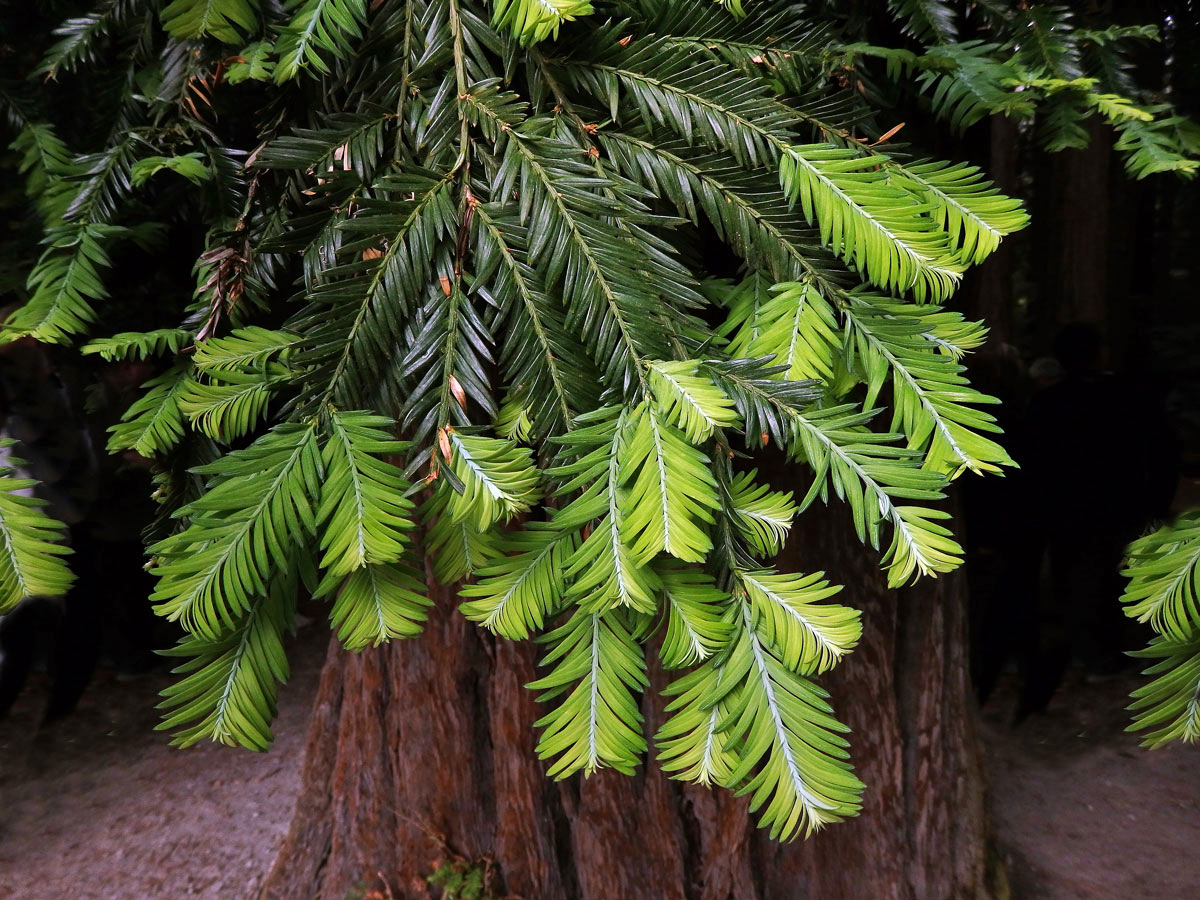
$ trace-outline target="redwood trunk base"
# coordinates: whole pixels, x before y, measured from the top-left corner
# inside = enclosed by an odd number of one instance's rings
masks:
[[[843,598],[864,611],[864,640],[823,683],[830,690],[839,717],[850,725],[853,759],[867,787],[861,816],[802,841],[781,846],[757,831],[744,800],[668,780],[652,761],[631,778],[611,772],[554,783],[534,754],[537,703],[523,685],[535,678],[535,647],[493,639],[458,614],[450,591],[431,587],[437,605],[423,636],[352,656],[331,643],[310,725],[302,787],[290,833],[260,895],[261,900],[340,900],[373,892],[399,899],[437,896],[425,878],[447,862],[467,860],[485,867],[494,895],[537,900],[784,900],[803,898],[927,900],[990,896],[983,777],[967,674],[963,590],[955,576],[896,593],[887,590],[872,556],[856,545],[842,516],[811,510],[779,567],[810,571],[818,567],[847,586]],[[661,723],[661,703],[650,697],[643,703],[649,734]]]

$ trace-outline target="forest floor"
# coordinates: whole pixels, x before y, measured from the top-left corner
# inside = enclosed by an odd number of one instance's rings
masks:
[[[305,726],[328,634],[316,623],[300,631],[291,683],[282,691],[276,743],[268,753],[255,754],[205,744],[182,753],[168,748],[166,736],[154,730],[156,693],[170,678],[163,672],[124,684],[103,669],[73,716],[48,734],[33,736],[43,694],[33,685],[0,730],[0,900],[240,900],[253,897],[286,830],[297,790]],[[999,850],[1006,863],[1013,897],[1061,900],[1180,900],[1200,894],[1200,749],[1179,747],[1148,754],[1123,730],[1130,676],[1092,685],[1073,672],[1047,712],[1010,729],[1014,687],[1004,683],[982,712]]]
[[[206,743],[181,751],[170,747],[165,733],[156,731],[158,693],[172,678],[161,670],[133,681],[119,682],[112,670],[100,669],[74,714],[44,733],[35,731],[46,693],[41,684],[31,684],[0,729],[0,900],[244,900],[255,895],[285,834],[298,788],[305,730],[329,631],[316,623],[301,629],[291,652],[292,678],[281,690],[275,743],[266,754]]]
[[[982,729],[998,848],[1006,864],[1013,898],[1050,898],[1054,900],[1191,900],[1200,894],[1200,747],[1173,745],[1152,752],[1140,748],[1138,737],[1123,731],[1129,723],[1128,692],[1145,681],[1136,672],[1091,684],[1081,670],[1072,669],[1045,712],[1031,717],[1014,729],[1010,724],[1017,697],[1015,679],[1004,681],[982,710]]]

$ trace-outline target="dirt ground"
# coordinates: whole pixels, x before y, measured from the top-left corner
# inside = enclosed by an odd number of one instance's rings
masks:
[[[35,685],[0,729],[0,900],[248,900],[253,896],[286,829],[297,789],[304,728],[327,633],[316,623],[302,631],[293,655],[293,680],[283,691],[275,747],[263,755],[206,745],[182,752],[168,748],[165,735],[153,731],[155,695],[169,676],[156,675],[123,684],[103,669],[74,716],[51,734],[33,738],[41,697]],[[1012,730],[1008,724],[1014,697],[1012,684],[1003,685],[983,711],[983,734],[987,749],[998,841],[1015,898],[1070,900],[1186,900],[1200,896],[1200,748],[1177,747],[1148,754],[1123,732],[1125,698],[1134,678],[1090,684],[1073,673],[1047,712]]]
[[[34,734],[45,692],[31,684],[8,719],[0,725],[0,900],[242,900],[255,894],[285,833],[298,787],[305,727],[329,631],[317,623],[302,630],[291,655],[292,679],[282,690],[275,745],[263,754],[206,744],[182,751],[169,747],[167,735],[155,731],[157,692],[171,680],[164,671],[121,684],[110,670],[101,669],[74,714],[47,734]]]
[[[1013,898],[1051,898],[1055,900],[1194,900],[1200,891],[1200,747],[1175,745],[1156,751],[1141,750],[1137,737],[1126,733],[1128,693],[1142,681],[1136,673],[1093,684],[1075,669],[1069,675],[1045,713],[1032,717],[1014,729],[1009,725],[1016,700],[1014,683],[1004,683],[983,709],[983,729],[998,845],[1008,870]]]

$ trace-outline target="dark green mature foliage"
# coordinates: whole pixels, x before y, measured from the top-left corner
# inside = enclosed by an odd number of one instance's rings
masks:
[[[108,444],[160,460],[159,496],[172,518],[150,550],[159,582],[152,602],[189,634],[173,652],[184,660],[162,706],[179,738],[266,747],[295,596],[302,589],[330,600],[332,627],[351,651],[419,632],[427,612],[422,557],[442,582],[461,583],[462,613],[501,636],[545,643],[540,752],[557,778],[606,766],[632,773],[648,749],[640,709],[648,647],[675,671],[658,757],[673,776],[749,794],[771,834],[787,839],[857,812],[861,786],[850,769],[845,735],[815,679],[855,647],[862,625],[820,573],[782,573],[770,567],[794,516],[816,502],[847,502],[859,540],[881,548],[892,585],[954,569],[961,555],[938,504],[953,477],[1010,466],[984,396],[968,386],[960,359],[984,340],[984,328],[944,308],[966,267],[983,259],[1027,217],[971,166],[937,161],[888,143],[870,105],[876,59],[928,89],[933,111],[960,126],[993,111],[1020,112],[1074,90],[1076,112],[1155,123],[1158,113],[1062,80],[1070,49],[1041,61],[1004,44],[952,43],[955,15],[941,4],[894,4],[913,35],[936,42],[923,53],[853,44],[797,6],[567,0],[289,0],[174,0],[168,4],[113,2],[64,24],[37,74],[82,79],[109,127],[75,155],[57,135],[51,93],[11,102],[30,198],[45,225],[44,251],[5,335],[74,344],[108,317],[112,255],[202,235],[192,296],[133,294],[149,329],[94,338],[81,349],[107,358],[166,358]],[[8,603],[58,563],[47,529],[1,507],[0,524],[14,574],[0,572]],[[741,461],[769,442],[810,471],[797,494],[773,490]]]

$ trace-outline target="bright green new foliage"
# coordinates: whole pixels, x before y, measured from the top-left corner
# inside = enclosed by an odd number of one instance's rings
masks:
[[[44,501],[30,495],[30,489],[36,484],[32,479],[20,477],[15,468],[21,461],[11,456],[12,440],[4,439],[0,441],[0,505],[0,614],[10,610],[27,596],[57,596],[65,593],[74,579],[62,558],[71,551],[61,543],[65,527],[43,511]]]
[[[1130,730],[1149,730],[1142,743],[1155,748],[1174,740],[1193,742],[1200,738],[1200,511],[1194,510],[1180,516],[1178,520],[1130,544],[1125,575],[1131,578],[1123,599],[1127,615],[1152,626],[1157,635],[1144,650],[1132,655],[1154,661],[1144,674],[1155,676],[1153,680],[1133,692],[1134,703],[1129,707],[1135,714]]]
[[[1010,466],[985,397],[967,384],[961,358],[984,340],[984,329],[946,306],[964,273],[1027,219],[972,166],[926,159],[887,140],[863,87],[884,70],[927,91],[931,111],[961,125],[993,111],[1020,112],[1072,90],[1106,115],[1163,134],[1109,88],[1059,85],[1063,74],[1008,44],[954,43],[951,13],[940,4],[893,4],[912,34],[938,42],[923,54],[849,43],[793,5],[692,0],[174,0],[166,4],[116,2],[62,27],[40,73],[111,81],[115,127],[102,150],[75,157],[36,105],[12,109],[31,203],[45,225],[44,252],[4,336],[77,344],[103,358],[165,361],[112,433],[109,448],[154,458],[164,518],[152,547],[155,609],[186,629],[164,723],[183,745],[207,738],[258,749],[266,747],[297,593],[328,600],[332,628],[350,651],[418,634],[430,610],[424,571],[458,588],[462,615],[501,636],[544,644],[539,751],[554,778],[610,767],[631,774],[651,752],[673,777],[747,794],[770,834],[786,840],[858,812],[860,792],[845,734],[817,680],[854,650],[864,626],[852,602],[821,574],[773,567],[794,518],[816,502],[848,504],[858,539],[881,550],[891,585],[955,569],[962,555],[938,505],[951,479]],[[150,331],[91,335],[115,297],[114,251],[162,246],[164,224],[203,239],[191,296],[156,296]],[[0,486],[0,603],[67,587],[58,528],[7,477]],[[642,720],[650,654],[672,673],[664,725],[650,736]],[[1175,636],[1193,618],[1194,594],[1152,591],[1142,605]],[[772,485],[748,461],[767,443],[794,462],[792,483]],[[1025,34],[1023,23],[998,17],[997,34]]]

